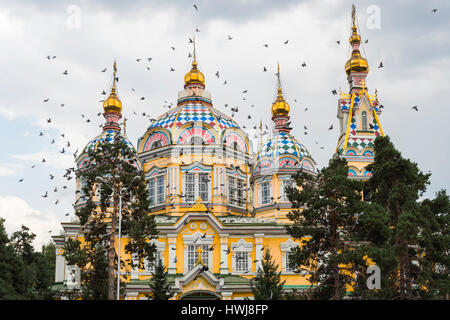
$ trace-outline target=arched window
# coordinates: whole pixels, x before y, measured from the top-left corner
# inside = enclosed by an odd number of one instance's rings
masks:
[[[162,147],[162,145],[161,141],[154,141],[151,146],[150,149],[151,150],[161,147]]]
[[[234,160],[237,160],[237,156],[238,150],[239,147],[237,142],[233,142],[232,145],[231,144],[234,153],[233,156]]]
[[[202,145],[203,143],[203,137],[199,136],[195,136],[191,137],[191,139],[190,144],[195,145]]]
[[[361,116],[362,127],[362,131],[368,131],[367,113],[366,111],[362,111]]]

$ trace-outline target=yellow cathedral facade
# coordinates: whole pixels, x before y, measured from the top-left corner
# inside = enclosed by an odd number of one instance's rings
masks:
[[[299,245],[299,241],[292,238],[286,233],[287,215],[292,208],[284,189],[293,185],[292,175],[301,170],[312,175],[317,175],[316,162],[303,144],[290,133],[290,106],[283,96],[279,67],[277,75],[277,96],[272,105],[273,128],[269,138],[253,147],[248,135],[234,119],[213,106],[211,95],[206,89],[205,77],[198,67],[194,46],[192,69],[184,76],[184,89],[179,92],[176,107],[155,118],[135,146],[127,138],[118,123],[122,116],[122,103],[116,91],[115,74],[110,96],[103,103],[105,121],[102,132],[88,143],[76,160],[77,170],[81,170],[88,162],[87,151],[118,131],[135,152],[148,183],[149,214],[154,215],[157,223],[158,238],[153,240],[158,250],[157,255],[167,269],[174,300],[185,299],[215,299],[232,300],[253,299],[250,282],[260,268],[264,250],[269,250],[281,273],[281,280],[286,280],[284,290],[309,288],[308,276],[297,272],[291,266],[289,259],[291,249]],[[359,51],[361,39],[358,33],[353,10],[353,22],[350,40],[352,54],[345,66],[349,84],[349,93],[340,93],[337,116],[341,125],[335,156],[346,158],[349,164],[349,178],[366,179],[371,175],[363,168],[373,161],[373,142],[377,135],[384,135],[379,120],[382,109],[377,97],[368,93],[365,80],[369,70],[368,64]],[[64,299],[64,290],[80,286],[78,267],[68,265],[62,254],[66,238],[82,237],[80,222],[62,222],[63,233],[52,237],[56,247],[56,287],[60,289],[60,297]],[[148,283],[152,273],[152,265],[146,263],[142,269],[133,268],[127,262],[120,267],[125,287],[124,299],[135,300],[146,299],[151,292]],[[124,251],[128,236],[122,235],[120,249],[123,260],[135,258]],[[76,199],[79,200],[83,181],[76,177]],[[83,205],[83,201],[77,201],[76,209]]]

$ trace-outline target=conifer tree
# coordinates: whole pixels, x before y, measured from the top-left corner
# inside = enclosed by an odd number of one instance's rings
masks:
[[[382,273],[389,273],[391,291],[395,292],[392,298],[397,299],[412,299],[416,295],[412,291],[418,289],[416,281],[419,277],[420,269],[418,260],[424,253],[426,248],[420,245],[422,234],[427,232],[428,227],[423,222],[420,204],[418,200],[424,193],[429,182],[430,173],[425,174],[420,171],[417,164],[408,159],[404,159],[401,154],[394,146],[389,137],[376,137],[374,149],[375,153],[374,162],[366,168],[373,173],[367,184],[366,200],[382,205],[388,215],[391,232],[385,244],[388,251],[394,253],[398,263],[389,270],[382,270]]]
[[[152,262],[156,248],[149,240],[155,238],[157,233],[154,217],[147,214],[149,203],[144,173],[138,169],[137,156],[134,150],[130,148],[120,134],[116,132],[110,141],[100,141],[95,148],[88,150],[89,163],[87,167],[78,172],[80,179],[84,181],[82,196],[86,201],[76,213],[82,227],[80,231],[84,238],[82,243],[76,239],[67,241],[64,255],[71,263],[80,267],[81,275],[81,284],[92,299],[115,299],[117,260],[118,255],[115,245],[118,235],[120,193],[122,210],[122,236],[126,235],[130,240],[125,246],[126,253],[137,255],[138,267],[142,267],[145,259]],[[134,262],[129,259],[130,263],[129,267],[135,267]],[[107,279],[103,279],[106,270]],[[125,264],[121,261],[122,269]]]
[[[154,300],[168,300],[172,296],[170,290],[170,286],[167,280],[168,273],[161,259],[156,259],[157,261],[152,272],[152,277],[150,281],[150,287],[152,292],[151,297]]]
[[[263,257],[262,264],[262,268],[257,269],[257,274],[255,278],[250,282],[252,291],[254,296],[255,300],[281,300],[282,298],[283,286],[286,281],[281,281],[281,272],[277,272],[278,266],[273,260],[269,250],[266,249]]]
[[[354,284],[354,274],[359,266],[366,263],[354,248],[358,240],[353,231],[359,223],[360,216],[364,209],[361,199],[362,183],[348,178],[348,167],[345,159],[336,158],[329,161],[328,167],[324,168],[315,176],[304,173],[298,174],[295,178],[298,188],[287,188],[288,197],[294,208],[287,216],[293,223],[287,226],[288,233],[293,237],[301,241],[301,245],[293,250],[291,261],[298,271],[307,276],[311,285],[306,295],[310,299],[342,299],[350,285]]]

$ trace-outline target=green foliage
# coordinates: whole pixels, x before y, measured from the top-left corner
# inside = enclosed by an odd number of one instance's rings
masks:
[[[162,259],[157,259],[157,263],[156,263],[153,271],[152,272],[152,277],[150,281],[150,286],[152,293],[150,296],[153,300],[168,300],[172,295],[170,290],[170,286],[167,280],[168,273],[161,260]]]
[[[42,252],[36,252],[32,246],[32,242],[35,238],[34,234],[30,232],[26,226],[22,226],[20,231],[15,231],[9,239],[4,227],[4,219],[0,218],[0,300],[16,299],[51,299],[51,289],[54,279],[54,259],[52,265],[52,256],[50,252],[52,249],[52,245],[44,246]]]
[[[302,173],[294,177],[300,189],[294,188],[288,188],[288,197],[295,209],[289,213],[288,218],[294,223],[287,226],[288,234],[301,241],[301,245],[293,251],[292,264],[301,272],[308,270],[311,287],[306,295],[311,299],[341,299],[346,291],[346,285],[350,285],[354,280],[351,274],[357,271],[359,267],[365,263],[358,251],[353,250],[352,246],[360,239],[355,231],[359,226],[365,207],[361,199],[362,184],[355,180],[348,179],[348,168],[346,159],[330,159],[329,166],[321,170],[317,176]],[[372,228],[370,232],[379,232]]]
[[[269,250],[266,249],[263,256],[262,265],[262,270],[260,267],[257,272],[256,278],[251,281],[251,287],[255,300],[280,300],[284,297],[282,296],[283,286],[286,281],[281,281],[281,272],[277,272],[278,267],[273,260]]]
[[[437,282],[443,284],[443,279],[435,273],[434,266],[438,263],[441,267],[448,268],[448,258],[449,242],[445,234],[448,230],[448,196],[442,191],[435,200],[425,200],[421,203],[419,199],[424,193],[429,182],[430,173],[425,174],[420,171],[416,163],[402,157],[401,153],[395,148],[389,137],[378,137],[375,141],[375,158],[373,163],[366,168],[372,172],[372,176],[367,183],[365,192],[366,200],[383,207],[388,219],[387,224],[390,228],[385,237],[378,237],[379,255],[373,259],[376,264],[385,266],[381,269],[384,286],[378,293],[383,298],[402,299],[429,298],[435,296],[438,292],[442,293],[449,292],[442,288],[436,290]],[[448,272],[446,276],[448,282]]]
[[[72,264],[80,267],[81,287],[84,299],[115,299],[114,291],[116,287],[117,254],[115,244],[118,234],[120,196],[122,209],[122,237],[126,236],[131,241],[125,245],[125,252],[136,254],[138,258],[138,264],[142,267],[144,259],[153,260],[156,247],[148,241],[155,238],[157,233],[154,217],[148,215],[148,207],[149,203],[144,172],[139,170],[135,151],[127,145],[123,137],[117,132],[110,142],[100,141],[94,149],[88,150],[89,165],[77,173],[78,178],[85,183],[79,200],[84,201],[77,207],[76,214],[80,221],[81,227],[80,234],[84,236],[83,244],[77,240],[67,241],[64,250],[66,259]],[[104,181],[97,181],[96,177],[101,177]],[[121,258],[121,265],[126,264]],[[136,181],[135,177],[141,178]]]

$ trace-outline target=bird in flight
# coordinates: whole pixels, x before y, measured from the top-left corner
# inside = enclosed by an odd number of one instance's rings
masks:
[[[434,13],[436,13],[438,9],[432,9],[431,11]]]
[[[328,130],[332,130],[333,128],[333,124],[331,124],[331,125],[328,129]]]
[[[68,75],[68,71],[66,70],[62,73],[64,75]]]
[[[197,12],[198,9],[196,5],[194,4],[193,6],[196,10]]]
[[[105,69],[101,70],[101,72],[106,72],[107,68],[103,68]]]
[[[283,43],[286,44],[290,41],[288,40],[287,40]]]
[[[233,39],[229,34],[228,36],[228,40],[232,40]]]
[[[418,109],[417,105],[416,105],[412,107],[413,110],[418,111]]]
[[[302,67],[306,67],[306,63],[304,61],[302,64]]]
[[[267,70],[265,66],[263,68],[263,72],[266,72]]]
[[[44,98],[43,102],[48,102],[49,100],[49,98],[45,99]]]
[[[171,66],[170,71],[174,71],[176,70],[172,67]]]
[[[337,91],[335,90],[333,90],[331,91],[333,95],[336,95],[337,93]]]
[[[380,68],[384,67],[382,62],[381,61],[378,67],[379,68]]]
[[[338,43],[336,44],[340,45],[340,40],[339,40],[335,42]]]

